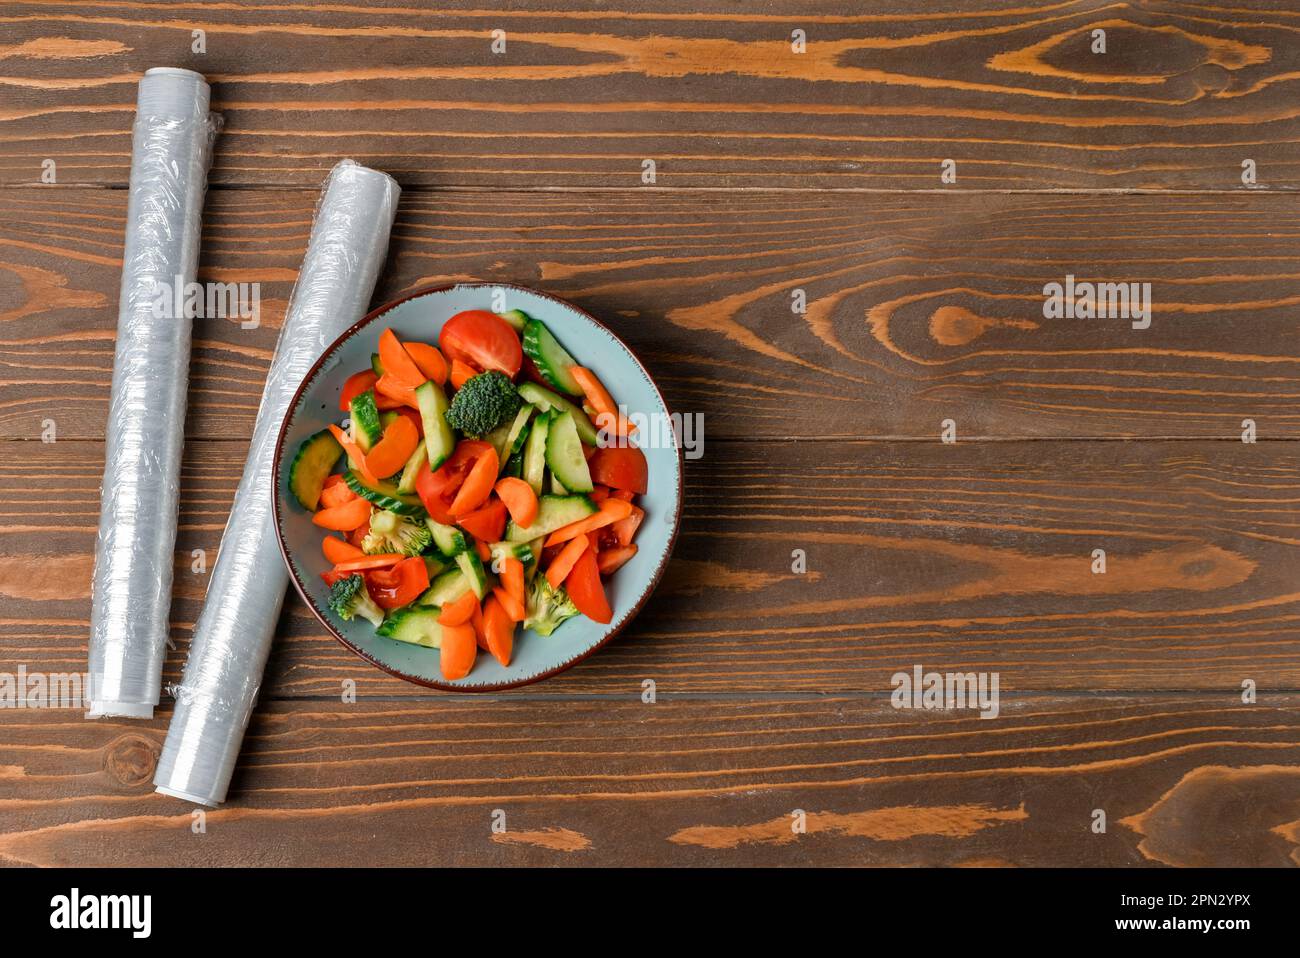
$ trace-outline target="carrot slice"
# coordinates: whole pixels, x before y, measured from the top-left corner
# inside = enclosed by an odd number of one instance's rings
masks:
[[[369,520],[371,512],[370,502],[359,498],[342,505],[319,510],[313,515],[312,522],[320,527],[336,531],[351,531]]]
[[[490,651],[487,642],[481,603],[476,603],[472,615],[471,622],[475,631],[477,646],[480,650],[486,652]]]
[[[398,416],[386,428],[380,441],[373,446],[366,458],[366,464],[371,473],[378,477],[388,477],[401,470],[414,452],[419,442],[419,432],[408,417]]]
[[[364,551],[342,539],[332,536],[325,536],[322,545],[322,551],[327,561],[334,564],[364,557]]]
[[[598,428],[606,428],[621,435],[627,435],[636,431],[636,426],[621,415],[612,397],[599,380],[588,368],[575,365],[570,368],[570,373],[583,390],[588,402],[596,414]],[[606,419],[607,425],[602,426],[600,419]]]
[[[340,392],[339,405],[340,412],[349,412],[351,400],[360,394],[373,387],[378,378],[372,369],[367,369],[353,375],[346,380]]]
[[[511,658],[515,625],[495,592],[496,591],[486,599],[483,609],[483,628],[489,652],[504,666],[508,666]]]
[[[612,612],[602,586],[595,554],[590,550],[585,550],[565,580],[564,587],[576,607],[585,615],[595,621],[606,624],[612,620]]]
[[[579,535],[584,534],[626,518],[630,515],[633,507],[630,503],[620,499],[608,498],[600,503],[597,512],[557,530],[546,539],[545,545],[549,546],[558,543],[567,541]]]
[[[441,625],[448,626],[461,625],[471,621],[478,606],[478,599],[473,591],[467,591],[457,599],[445,605],[437,620]]]
[[[392,566],[405,559],[404,555],[393,553],[372,555],[337,563],[333,570],[337,572],[350,572],[365,571]]]
[[[517,477],[505,477],[498,480],[495,487],[498,496],[504,503],[510,514],[511,519],[520,527],[525,529],[531,526],[537,515],[539,507],[539,499],[529,483]]]
[[[513,556],[506,556],[501,563],[501,581],[506,591],[522,605],[525,601],[524,567],[522,562]]]
[[[492,594],[499,602],[512,622],[522,622],[526,616],[525,607],[519,600],[512,596],[500,585],[492,588]]]
[[[499,470],[499,460],[495,450],[488,446],[476,459],[473,466],[460,487],[448,510],[455,517],[463,516],[477,509],[487,500],[493,489]]]
[[[330,424],[328,428],[345,452],[357,470],[367,482],[373,484],[379,481],[371,472],[367,466],[365,453],[355,444],[351,440],[345,432],[335,424]]]
[[[440,386],[446,383],[448,375],[448,365],[441,352],[434,346],[419,342],[408,342],[403,344],[406,351],[411,357],[425,378],[432,380]]]
[[[634,544],[616,547],[600,552],[597,558],[598,571],[605,576],[611,574],[619,569],[637,553],[638,547]]]
[[[449,680],[464,678],[472,669],[477,653],[477,644],[473,625],[466,623],[461,625],[443,626],[440,653],[440,666],[443,677]]]
[[[422,373],[415,361],[391,329],[385,329],[379,338],[378,350],[385,377],[390,376],[400,383],[413,389],[423,383],[429,377]]]
[[[454,389],[459,389],[471,378],[478,374],[478,370],[471,366],[457,359],[453,359],[451,364],[450,379]]]
[[[319,506],[325,508],[339,506],[358,498],[356,494],[348,486],[341,475],[334,475],[328,478],[319,499]]]
[[[377,404],[382,408],[397,408],[397,406],[408,406],[418,410],[418,404],[413,389],[394,377],[386,373],[378,379],[374,386],[377,395]],[[381,403],[378,397],[383,397],[388,403]]]
[[[551,563],[545,574],[548,582],[553,588],[560,588],[562,584],[584,552],[590,548],[591,542],[585,534],[579,534],[569,541]]]

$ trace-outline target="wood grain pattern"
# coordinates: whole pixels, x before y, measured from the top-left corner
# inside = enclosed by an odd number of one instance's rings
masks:
[[[497,865],[1009,865],[1294,865],[1300,860],[1297,764],[1300,759],[1300,697],[1269,695],[1252,707],[1225,696],[1007,696],[999,719],[894,710],[883,696],[775,697],[742,701],[699,701],[662,696],[654,705],[627,699],[548,701],[447,696],[417,701],[285,701],[270,695],[254,715],[229,806],[207,813],[205,834],[193,834],[191,808],[153,793],[147,783],[163,737],[165,714],[148,723],[85,722],[76,711],[0,711],[0,774],[3,778],[0,861],[11,864]],[[791,832],[794,810],[806,812],[806,834]],[[1091,831],[1095,808],[1106,812],[1106,833]],[[495,811],[504,811],[505,834],[491,831]]]
[[[838,443],[718,443],[688,467],[682,534],[663,584],[632,627],[599,655],[530,691],[540,695],[595,693],[636,697],[645,677],[667,690],[696,693],[889,690],[891,676],[919,664],[942,671],[997,671],[1006,690],[1237,689],[1245,678],[1271,690],[1300,688],[1300,455],[1289,443]],[[47,671],[81,670],[84,662],[101,443],[24,443],[25,461],[0,466],[0,588],[5,608],[0,657]],[[177,650],[169,661],[168,680],[176,680],[243,463],[244,443],[192,444],[183,473],[173,620]],[[329,638],[296,598],[287,606],[266,684],[279,695],[334,695],[351,679],[368,694],[411,694],[415,689],[374,669]],[[71,563],[57,579],[32,574],[44,555],[71,555]],[[791,572],[794,548],[807,551],[807,573]],[[1091,572],[1096,548],[1106,550],[1106,574]],[[204,573],[192,571],[193,549],[207,552]]]
[[[1242,189],[1242,161],[1254,159],[1261,188],[1295,189],[1300,183],[1297,158],[1300,12],[1284,0],[1241,0],[1228,6],[1186,2],[1134,3],[892,0],[870,4],[766,2],[760,8],[724,2],[605,3],[565,0],[509,8],[465,0],[428,5],[399,0],[312,4],[249,0],[218,4],[48,1],[7,3],[0,15],[0,184],[36,183],[45,157],[57,160],[61,182],[121,185],[127,181],[135,82],[146,67],[162,64],[191,67],[208,75],[227,123],[212,178],[216,184],[315,185],[341,149],[414,185],[640,188],[643,158],[656,160],[658,187],[937,189],[1169,188]],[[956,159],[957,183],[941,184],[940,163]],[[206,53],[192,53],[192,30],[206,30]],[[505,30],[506,51],[492,53],[492,30]],[[1090,49],[1097,29],[1106,30],[1106,54]],[[793,52],[794,29],[806,32],[806,52]]]
[[[1261,438],[1300,438],[1300,295],[1296,286],[1300,198],[1273,196],[971,196],[845,197],[801,194],[657,195],[430,194],[405,194],[378,303],[425,285],[467,280],[523,282],[571,299],[607,323],[643,357],[675,410],[703,414],[708,437],[937,437],[944,419],[954,419],[960,437],[1240,437],[1243,419],[1254,419]],[[36,438],[52,416],[63,438],[102,438],[110,379],[125,200],[123,191],[6,190],[0,206],[0,435]],[[307,239],[315,192],[214,191],[207,205],[202,278],[261,284],[263,325],[249,331],[233,319],[202,319],[196,327],[188,430],[193,437],[248,436],[283,311]],[[1152,283],[1152,327],[1135,331],[1128,320],[1044,319],[1043,287],[1069,274],[1098,281]],[[807,313],[792,313],[792,293],[803,289]]]

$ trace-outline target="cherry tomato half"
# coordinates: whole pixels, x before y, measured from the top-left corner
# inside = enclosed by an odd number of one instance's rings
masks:
[[[390,569],[373,570],[364,573],[369,593],[374,602],[387,611],[410,603],[420,596],[429,586],[427,566],[422,556],[412,556],[397,563]]]
[[[519,337],[506,322],[494,313],[483,310],[469,310],[456,314],[445,323],[440,333],[439,344],[447,360],[459,360],[484,371],[497,370],[512,378],[518,373],[523,361],[523,355]]]

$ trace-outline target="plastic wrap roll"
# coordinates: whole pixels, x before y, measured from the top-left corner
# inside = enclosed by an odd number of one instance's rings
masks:
[[[317,210],[310,241],[286,315],[256,419],[250,450],[191,646],[181,685],[175,688],[176,707],[153,781],[159,792],[210,806],[224,801],[247,723],[255,702],[289,577],[279,550],[273,516],[273,461],[277,434],[295,392],[325,348],[366,313],[384,261],[401,189],[389,176],[345,160],[331,171]]]
[[[191,71],[165,68],[147,70],[138,88],[114,367],[106,439],[106,456],[94,574],[89,648],[90,706],[87,716],[151,717],[159,699],[162,667],[168,635],[192,318],[175,312],[175,298],[162,292],[195,281],[200,237],[200,219],[212,146],[221,121],[209,113],[209,88],[202,76]]]

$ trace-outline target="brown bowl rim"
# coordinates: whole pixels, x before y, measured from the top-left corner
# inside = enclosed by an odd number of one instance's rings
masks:
[[[577,665],[601,649],[620,633],[639,613],[657,587],[673,551],[680,530],[685,481],[683,452],[679,441],[675,442],[677,457],[677,491],[673,514],[673,524],[668,544],[647,585],[630,610],[593,646],[556,667],[529,677],[507,682],[462,686],[406,674],[386,665],[353,644],[331,623],[308,594],[289,556],[281,522],[282,460],[289,424],[299,406],[304,392],[320,371],[322,365],[341,345],[384,314],[411,299],[459,288],[515,289],[547,299],[578,313],[606,333],[628,353],[669,415],[671,411],[655,381],[637,354],[616,334],[589,312],[553,294],[520,284],[506,283],[468,282],[422,287],[373,309],[333,341],[314,362],[292,397],[277,435],[274,453],[273,480],[273,514],[277,543],[295,589],[316,618],[341,645],[380,670],[412,684],[454,693],[491,693],[523,687],[548,679]]]

